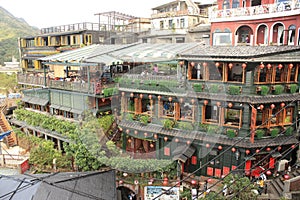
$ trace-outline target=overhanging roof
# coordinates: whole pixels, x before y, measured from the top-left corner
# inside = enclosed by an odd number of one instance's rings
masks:
[[[176,148],[173,152],[174,158],[173,156],[173,160],[180,160],[182,162],[186,162],[186,160],[192,156],[196,150],[193,146],[185,145],[181,145],[177,147]]]

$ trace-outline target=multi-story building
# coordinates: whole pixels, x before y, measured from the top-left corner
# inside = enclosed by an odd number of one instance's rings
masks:
[[[151,24],[152,26],[149,33],[140,36],[144,42],[153,43],[177,43],[194,42],[193,37],[189,37],[189,29],[194,28],[202,24],[208,24],[208,8],[212,4],[203,4],[189,0],[185,0],[181,1],[172,1],[154,8],[152,8],[153,12],[151,16]],[[206,29],[206,35],[210,31]]]
[[[253,46],[260,45],[299,45],[299,23],[300,15],[299,2],[292,0],[284,1],[280,0],[262,1],[252,1],[248,0],[244,1],[232,0],[218,0],[216,8],[211,8],[210,14],[211,30],[211,45],[231,45],[235,46],[240,45],[249,45]]]

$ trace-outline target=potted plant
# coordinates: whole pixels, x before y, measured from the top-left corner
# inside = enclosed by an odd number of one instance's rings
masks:
[[[234,138],[236,135],[236,130],[231,129],[227,129],[227,131],[226,132],[228,137],[230,138]]]
[[[259,130],[256,130],[255,134],[257,139],[261,139],[265,134],[265,130],[261,129],[257,129]]]
[[[260,94],[263,96],[267,95],[269,91],[270,88],[268,87],[270,86],[262,85],[260,90]]]
[[[163,128],[164,128],[168,130],[172,129],[174,127],[175,123],[174,121],[169,119],[165,119],[164,121],[163,119]]]
[[[297,92],[298,88],[298,85],[296,84],[291,84],[290,87],[290,93],[294,93]]]
[[[286,128],[285,131],[285,135],[289,136],[292,135],[293,131],[293,128],[294,127],[290,126]]]
[[[228,93],[231,95],[237,95],[241,93],[241,87],[239,86],[234,86],[232,85],[228,87]]]
[[[271,137],[277,137],[280,131],[280,129],[278,128],[274,128],[270,130]]]
[[[274,88],[274,94],[277,95],[282,94],[284,90],[284,86],[280,85],[275,85]]]
[[[140,116],[140,121],[143,125],[147,125],[148,124],[150,119],[148,115],[144,115]]]

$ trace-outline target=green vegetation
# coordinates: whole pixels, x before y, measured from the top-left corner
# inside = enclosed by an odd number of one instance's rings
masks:
[[[236,131],[232,129],[227,129],[227,136],[230,138],[234,138],[236,135]]]
[[[1,48],[0,51],[0,65],[4,65],[4,62],[11,61],[12,57],[18,58],[19,57],[18,52],[18,37],[22,37],[30,35],[35,35],[39,33],[38,29],[30,26],[22,19],[17,18],[4,9],[5,8],[0,7],[0,17],[1,21],[0,26],[0,44]]]
[[[182,130],[194,130],[193,124],[189,122],[180,121],[182,122],[177,122],[177,128],[181,129]]]
[[[6,94],[6,95],[10,93],[18,92],[19,91],[17,87],[17,81],[16,74],[9,75],[5,73],[0,73],[0,93],[2,94]]]
[[[282,85],[275,85],[274,88],[274,94],[277,95],[282,94],[284,90],[284,86]]]
[[[294,93],[297,92],[298,88],[298,85],[296,84],[291,84],[290,87],[290,93]]]
[[[293,127],[292,126],[288,126],[290,127],[287,127],[285,131],[285,135],[289,136],[292,135],[293,131]]]
[[[261,139],[265,134],[265,130],[263,129],[258,129],[257,131],[256,129],[255,135],[257,139]]]
[[[234,86],[232,85],[228,87],[228,93],[231,95],[238,95],[242,92],[239,91],[241,91],[241,87],[239,86]]]
[[[270,89],[269,86],[263,85],[261,87],[261,95],[263,96],[267,95]]]
[[[270,130],[271,137],[277,137],[280,131],[280,129],[278,128],[274,128]]]
[[[203,89],[203,85],[198,83],[195,83],[193,86],[194,91],[197,92],[202,92],[203,91],[202,87]]]
[[[168,130],[172,129],[175,125],[175,121],[169,119],[165,119],[164,121],[163,119],[163,127]]]

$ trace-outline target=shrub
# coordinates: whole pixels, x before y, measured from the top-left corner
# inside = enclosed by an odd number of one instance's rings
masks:
[[[189,122],[178,122],[178,128],[184,130],[194,130],[194,129],[193,125]]]
[[[170,130],[171,129],[175,126],[175,122],[174,121],[169,119],[165,119],[164,121],[163,119],[163,127],[166,129]]]
[[[134,114],[130,113],[127,113],[126,118],[126,120],[131,121],[135,120],[134,119]]]
[[[274,128],[273,130],[272,128],[270,132],[271,136],[272,137],[277,137],[280,131],[280,129],[278,128]]]
[[[236,135],[236,131],[232,129],[227,129],[227,131],[226,132],[228,137],[230,138],[234,138]]]
[[[275,85],[274,88],[274,94],[277,95],[282,94],[284,90],[284,86],[280,85]]]
[[[219,134],[221,131],[220,127],[215,125],[209,125],[207,128],[207,133],[210,134]]]
[[[286,127],[285,134],[285,135],[289,136],[292,135],[293,131],[293,127],[291,126],[287,128]]]
[[[270,88],[268,87],[270,86],[262,85],[261,88],[261,95],[265,96],[266,95],[268,94]]]
[[[240,94],[240,89],[242,89],[238,86],[229,86],[228,89],[228,93],[231,95],[236,95]]]
[[[219,91],[219,86],[216,84],[212,84],[209,89],[210,92],[213,93],[218,93]]]
[[[197,83],[193,85],[194,91],[197,92],[202,92],[203,91],[202,88],[202,84]]]
[[[255,134],[257,138],[258,139],[262,138],[265,134],[265,130],[261,129],[257,129],[259,130],[256,130]]]
[[[297,92],[298,88],[298,85],[296,84],[291,84],[290,87],[290,93],[294,93]]]
[[[147,115],[142,115],[140,118],[140,122],[145,125],[147,125],[149,120],[149,116]]]
[[[208,129],[208,125],[207,124],[199,123],[199,130],[202,131],[207,131]]]

